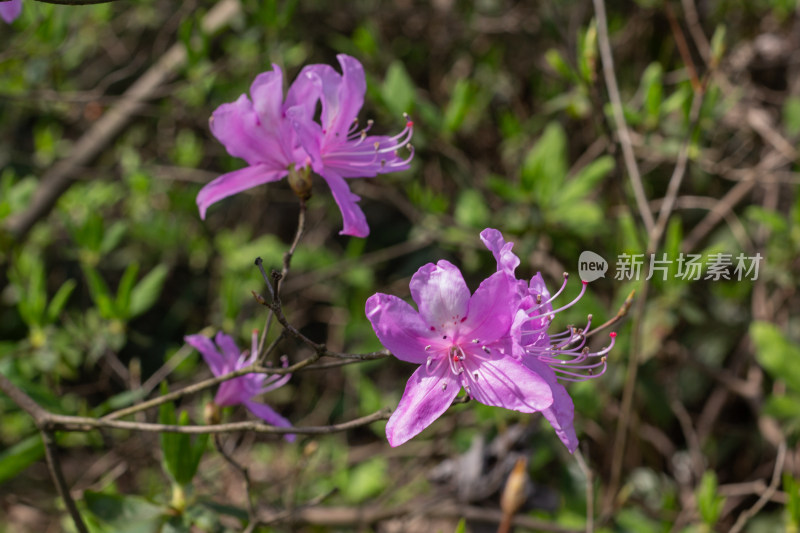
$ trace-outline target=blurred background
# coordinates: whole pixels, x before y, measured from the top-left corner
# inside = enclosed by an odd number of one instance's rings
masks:
[[[608,2],[607,24],[624,115],[644,194],[638,203],[618,139],[598,46],[603,41],[591,2],[454,1],[122,1],[92,6],[56,6],[24,0],[21,16],[0,33],[0,371],[52,412],[98,416],[154,393],[163,379],[174,389],[211,376],[199,355],[183,345],[183,335],[223,330],[246,347],[252,329],[264,327],[265,311],[250,294],[265,291],[253,258],[278,269],[297,227],[298,201],[284,181],[221,201],[200,221],[194,199],[202,184],[244,165],[210,135],[207,120],[216,107],[246,92],[255,76],[278,63],[291,81],[305,63],[336,63],[336,53],[352,54],[366,67],[368,90],[360,120],[375,119],[372,134],[395,134],[412,114],[416,155],[409,171],[349,182],[372,227],[368,239],[338,236],[342,218],[323,181],[315,181],[306,230],[283,288],[284,309],[291,323],[332,350],[359,353],[382,349],[364,315],[364,301],[377,291],[409,298],[409,277],[423,264],[445,258],[460,266],[472,291],[496,266],[477,236],[486,226],[500,229],[523,261],[516,272],[527,279],[540,270],[553,292],[566,271],[574,275],[559,303],[578,295],[577,256],[590,249],[610,262],[607,276],[592,283],[582,300],[558,317],[557,328],[612,319],[634,289],[633,307],[613,328],[619,335],[603,377],[566,385],[575,402],[575,423],[587,469],[569,454],[543,418],[469,403],[456,406],[413,441],[394,450],[386,444],[383,421],[335,435],[284,440],[244,433],[222,437],[224,447],[249,468],[257,507],[272,521],[258,531],[456,531],[496,531],[502,486],[517,457],[528,457],[529,485],[515,531],[584,531],[588,508],[597,531],[731,531],[744,511],[753,508],[745,532],[796,531],[800,520],[798,432],[800,428],[800,209],[797,140],[800,133],[800,10],[793,0],[708,0]],[[172,495],[157,434],[108,432],[58,434],[65,476],[94,531],[154,531],[152,516],[163,515]],[[327,425],[396,406],[414,366],[387,359],[295,374],[289,384],[264,399],[296,425]],[[46,469],[41,440],[31,419],[4,396],[0,400],[0,532],[71,530]],[[238,531],[247,515],[241,476],[209,448],[191,485],[189,510],[163,526],[163,531]],[[645,281],[649,255],[638,279],[615,279],[620,254],[651,254],[672,261],[667,273]],[[700,254],[701,280],[680,279],[679,254]],[[730,254],[727,278],[704,280],[712,254]],[[213,389],[179,403],[196,424]],[[757,276],[736,277],[737,255],[762,257]],[[278,352],[295,362],[312,354],[306,347],[282,339]],[[656,239],[651,231],[666,197],[671,205]],[[250,419],[245,409],[230,409],[225,420]],[[593,338],[594,349],[604,345],[605,333]]]

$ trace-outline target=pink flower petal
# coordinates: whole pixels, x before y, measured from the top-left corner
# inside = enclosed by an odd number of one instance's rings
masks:
[[[331,68],[320,65],[316,72],[320,76],[323,85],[321,122],[326,135],[333,136],[344,139],[359,111],[363,104],[366,87],[366,83],[363,68],[356,59],[340,53],[337,57],[341,66],[343,74],[339,75]]]
[[[357,203],[360,199],[358,196],[352,193],[343,177],[327,169],[323,169],[322,176],[330,188],[333,196],[342,214],[344,225],[343,229],[339,234],[361,237],[365,237],[369,235],[369,227],[367,223],[365,215]]]
[[[501,233],[497,229],[487,228],[481,232],[480,237],[483,242],[486,246],[493,254],[497,262],[497,267],[498,271],[504,271],[513,275],[516,268],[520,263],[520,259],[511,251],[513,246],[513,242],[506,242]]]
[[[273,168],[285,168],[289,165],[277,136],[273,130],[272,134],[266,129],[247,96],[243,94],[234,102],[220,105],[214,112],[209,123],[212,134],[223,144],[230,155],[243,159],[250,165],[265,164]],[[268,126],[274,130],[275,125],[271,124]]]
[[[296,106],[286,110],[287,119],[291,122],[291,126],[299,144],[306,155],[305,158],[310,159],[312,170],[318,174],[322,175],[324,171],[323,160],[321,153],[321,144],[323,136],[320,125],[313,121],[313,117],[308,115],[306,109],[302,106]]]
[[[470,298],[470,292],[459,269],[445,260],[441,260],[435,265],[430,263],[420,268],[412,277],[409,285],[413,300],[417,303],[422,320],[442,336],[452,337],[458,329],[462,319],[467,317],[468,305]]]
[[[224,369],[225,365],[224,359],[212,341],[208,338],[202,335],[197,334],[185,336],[184,340],[198,351],[215,376],[221,375],[225,373]]]
[[[421,432],[446,411],[460,390],[460,386],[453,379],[448,365],[441,364],[433,368],[437,372],[429,374],[425,365],[419,367],[410,378],[407,383],[404,393],[397,408],[391,416],[386,427],[386,434],[390,445],[394,447],[403,444]]]
[[[240,192],[262,184],[279,180],[288,174],[288,170],[274,170],[265,165],[251,166],[222,175],[203,187],[198,194],[196,200],[202,220],[204,219],[208,208],[218,201]]]
[[[0,2],[0,16],[5,22],[10,24],[12,22],[21,14],[22,4],[21,0],[11,0],[9,1]]]
[[[303,68],[295,80],[289,88],[285,102],[284,107],[289,108],[298,106],[302,106],[306,115],[313,120],[316,112],[318,102],[322,94],[323,85],[321,77],[318,71],[322,68],[332,72],[333,70],[329,65],[310,65]]]
[[[278,427],[292,427],[292,424],[285,418],[279,414],[269,406],[265,404],[249,401],[245,401],[244,404],[247,409],[257,417],[265,421],[267,424]],[[296,439],[296,435],[292,434],[285,434],[284,437],[287,441],[292,442]]]
[[[468,303],[466,319],[460,327],[460,335],[466,335],[471,339],[478,339],[484,343],[492,342],[508,334],[514,317],[515,284],[506,272],[497,272],[484,280],[471,298]]]
[[[422,320],[417,312],[407,303],[396,296],[378,293],[369,298],[366,303],[366,316],[370,321],[376,334],[382,345],[391,351],[394,356],[401,360],[417,364],[425,364],[428,354],[424,349],[430,342],[431,333],[428,327]]]
[[[549,407],[553,404],[553,396],[550,385],[543,377],[526,367],[521,361],[510,355],[506,355],[492,359],[477,362],[468,356],[464,362],[467,369],[471,397],[484,404],[529,413],[540,411]],[[473,377],[477,372],[478,378]]]
[[[262,73],[257,76],[251,85],[250,89],[250,93],[253,100],[252,106],[260,120],[261,125],[268,130],[273,128],[280,123],[282,117],[283,95],[283,76],[279,65],[273,64],[273,70]]]
[[[221,348],[229,372],[237,369],[240,367],[237,363],[242,353],[234,341],[231,337],[219,331],[215,337],[215,343]]]
[[[574,404],[565,387],[558,382],[554,370],[534,357],[523,357],[523,364],[546,380],[551,388],[553,396],[553,405],[541,411],[543,415],[553,427],[557,435],[571,453],[577,449],[578,441],[573,424],[574,416]]]

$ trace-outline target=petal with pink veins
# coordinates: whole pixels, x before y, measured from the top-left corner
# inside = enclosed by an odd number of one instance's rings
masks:
[[[411,294],[419,309],[420,316],[424,322],[444,335],[452,336],[463,318],[467,317],[470,292],[459,269],[452,264],[445,260],[440,260],[436,265],[429,263],[420,268],[411,278],[410,287]]]
[[[366,316],[370,321],[376,334],[382,345],[392,352],[395,357],[404,361],[417,364],[424,364],[429,356],[424,347],[437,341],[431,339],[431,333],[428,327],[423,321],[416,310],[402,299],[392,295],[377,293],[369,298],[366,303]]]
[[[403,444],[421,432],[446,411],[460,390],[460,386],[456,383],[447,364],[440,364],[432,368],[433,372],[429,373],[425,365],[420,366],[409,379],[402,397],[398,406],[391,416],[386,427],[386,434],[390,445],[394,447]]]
[[[196,200],[202,219],[205,219],[207,209],[216,202],[238,193],[262,184],[279,180],[288,174],[288,170],[278,170],[272,169],[265,165],[258,165],[243,168],[220,176],[203,187],[198,194]]]

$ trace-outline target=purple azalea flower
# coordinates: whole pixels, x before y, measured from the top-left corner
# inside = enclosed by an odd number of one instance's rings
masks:
[[[436,264],[428,264],[419,269],[410,282],[411,296],[418,306],[419,312],[398,297],[379,293],[367,299],[366,313],[380,341],[399,359],[420,365],[409,380],[399,404],[387,423],[386,432],[390,445],[397,446],[414,437],[445,412],[462,387],[474,399],[485,404],[529,413],[549,408],[553,402],[551,388],[546,380],[523,364],[519,358],[511,355],[516,350],[510,331],[517,309],[509,304],[515,302],[516,287],[511,277],[504,272],[497,272],[482,282],[478,289],[471,295],[459,269],[443,259]]]
[[[408,169],[413,153],[407,158],[401,158],[398,151],[410,142],[414,125],[409,120],[401,133],[392,137],[366,135],[372,123],[359,132],[357,115],[363,104],[366,86],[363,68],[356,59],[341,53],[338,57],[342,70],[342,75],[324,63],[304,67],[283,98],[283,71],[275,64],[273,70],[258,75],[250,88],[251,100],[244,94],[235,102],[221,105],[213,114],[210,123],[211,131],[233,156],[242,158],[248,163],[247,167],[221,176],[204,187],[197,196],[197,203],[203,219],[209,206],[224,198],[261,184],[279,180],[293,172],[300,176],[313,170],[326,181],[342,213],[344,224],[341,234],[365,237],[370,232],[364,214],[357,204],[359,197],[351,193],[344,178],[374,177],[379,174]],[[321,101],[321,125],[314,120],[318,101]]]
[[[551,335],[546,332],[556,313],[571,306],[579,300],[585,292],[587,283],[583,281],[581,291],[577,298],[562,308],[553,310],[552,303],[563,291],[567,283],[567,276],[558,292],[551,297],[539,272],[527,283],[522,280],[516,280],[515,306],[517,310],[512,328],[512,335],[523,351],[522,362],[531,370],[544,378],[552,390],[554,400],[552,405],[541,412],[554,428],[556,433],[572,454],[577,447],[578,442],[573,425],[574,405],[564,386],[558,383],[558,379],[569,381],[580,381],[602,375],[606,368],[606,355],[613,347],[616,333],[611,332],[611,344],[600,351],[592,353],[585,346],[586,336],[591,324],[591,315],[585,328],[581,329],[570,326],[566,331]],[[493,252],[499,270],[514,278],[514,271],[521,261],[511,250],[514,243],[506,242],[498,230],[488,228],[481,233],[482,242]]]
[[[5,22],[10,24],[12,22],[21,14],[22,4],[21,0],[10,0],[8,1],[0,1],[0,16]]]
[[[252,398],[281,387],[290,379],[291,374],[269,376],[261,373],[251,373],[221,383],[214,400],[218,406],[244,405],[250,412],[270,425],[282,427],[292,427],[290,422],[276,412],[268,405],[252,401]],[[257,342],[257,332],[253,331],[252,350],[241,352],[231,337],[220,332],[216,336],[214,342],[202,335],[193,335],[185,336],[185,341],[199,351],[214,375],[219,376],[250,366],[255,362],[258,353]],[[288,434],[284,437],[291,442],[295,439],[294,435]],[[289,364],[284,359],[284,367]]]

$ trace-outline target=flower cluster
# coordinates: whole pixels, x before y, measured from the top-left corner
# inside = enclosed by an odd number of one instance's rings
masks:
[[[287,176],[293,189],[301,196],[307,196],[310,190],[310,171],[317,173],[326,181],[341,211],[344,222],[342,234],[364,237],[370,232],[363,212],[358,205],[359,197],[351,192],[344,178],[374,177],[379,174],[407,169],[414,152],[409,144],[413,131],[413,123],[407,119],[406,127],[394,137],[366,135],[373,122],[360,130],[357,115],[362,106],[366,89],[365,75],[361,65],[355,58],[342,54],[337,56],[342,69],[341,75],[328,65],[318,64],[304,67],[283,98],[283,71],[275,64],[272,70],[258,75],[250,87],[250,98],[243,94],[234,102],[221,105],[210,118],[210,130],[232,156],[244,159],[249,166],[221,176],[202,188],[196,199],[201,215],[204,219],[208,207],[224,198],[262,184],[279,180]],[[318,102],[322,102],[320,121],[314,120]],[[409,145],[410,155],[402,157],[398,150]]]
[[[601,375],[606,367],[605,354],[613,347],[615,334],[611,333],[611,344],[594,354],[585,345],[589,324],[583,329],[569,328],[566,332],[550,335],[547,330],[556,313],[574,304],[586,290],[584,282],[579,297],[560,309],[553,310],[552,302],[563,290],[567,283],[551,298],[539,273],[528,282],[516,279],[514,272],[520,261],[498,230],[485,229],[480,237],[497,259],[497,272],[489,277],[471,294],[458,268],[445,260],[422,266],[411,279],[410,290],[418,311],[396,296],[378,293],[366,301],[366,313],[380,341],[399,359],[420,365],[409,380],[399,404],[387,423],[386,432],[390,445],[397,446],[417,435],[444,412],[463,388],[470,397],[482,403],[528,413],[541,411],[570,451],[574,451],[578,443],[573,426],[574,407],[571,398],[557,379],[578,380]]]
[[[445,260],[421,267],[411,279],[410,290],[417,309],[395,296],[378,293],[366,300],[366,313],[380,341],[399,359],[419,365],[407,383],[404,393],[385,430],[391,446],[400,445],[417,435],[445,412],[462,389],[477,402],[527,413],[541,412],[571,453],[579,445],[573,425],[574,405],[560,379],[573,382],[604,374],[607,354],[614,345],[614,332],[608,347],[593,353],[585,346],[592,316],[584,328],[569,327],[566,331],[551,334],[548,329],[556,314],[577,302],[587,289],[584,281],[578,298],[556,310],[552,303],[565,289],[568,278],[552,297],[538,272],[530,281],[516,279],[515,271],[520,261],[498,230],[485,229],[480,238],[497,259],[497,271],[482,282],[476,291],[471,294],[458,268]],[[382,173],[407,169],[414,152],[410,143],[414,125],[407,119],[406,127],[393,137],[367,135],[372,123],[359,130],[357,117],[366,93],[364,70],[358,60],[343,54],[338,56],[342,74],[323,64],[305,66],[283,96],[283,73],[277,65],[256,77],[248,94],[215,110],[210,121],[211,131],[232,156],[244,159],[249,166],[220,176],[201,189],[196,200],[203,219],[210,205],[249,188],[288,177],[289,185],[302,200],[310,195],[312,171],[325,179],[343,215],[343,234],[364,237],[370,232],[366,219],[344,179],[375,176]],[[252,397],[284,384],[289,376],[266,378],[264,374],[250,374],[222,383],[215,399],[217,405],[243,404],[254,414],[271,424],[288,427],[290,423],[265,405],[253,402]],[[209,339],[195,334],[185,339],[202,353],[215,376],[251,365],[256,359],[255,336],[252,354],[240,353],[231,339],[220,333],[215,340],[220,352]],[[410,154],[403,158],[398,151],[407,146]]]

